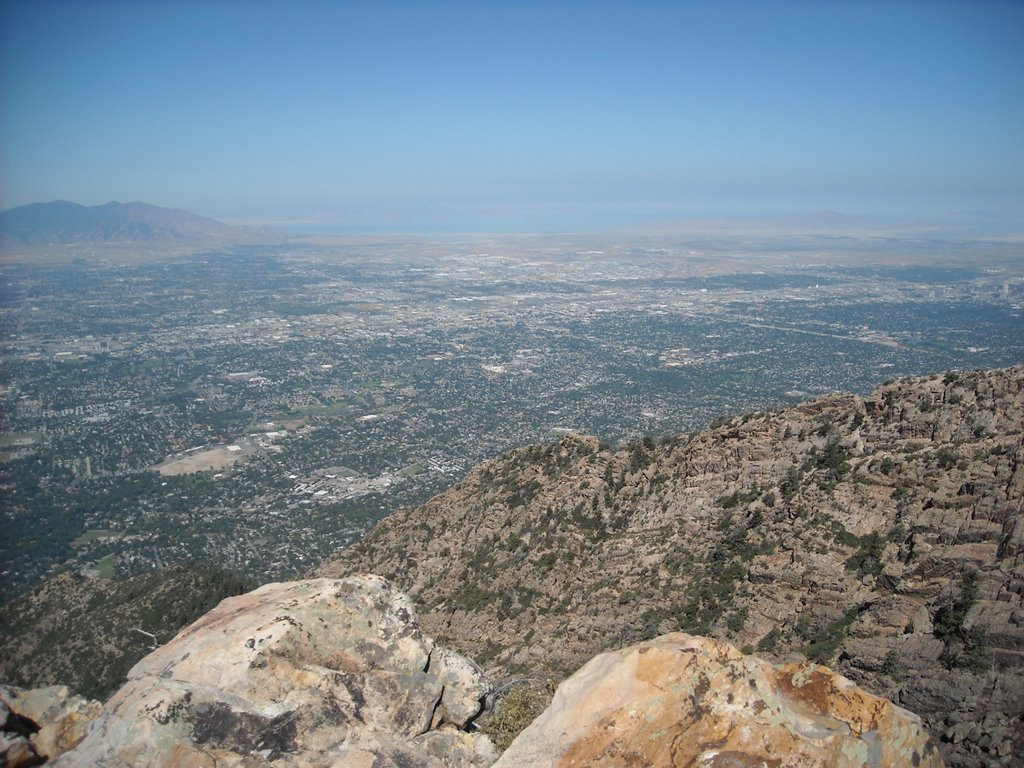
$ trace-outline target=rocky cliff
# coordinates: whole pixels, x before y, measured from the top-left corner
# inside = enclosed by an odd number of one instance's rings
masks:
[[[555,444],[525,447],[474,469],[459,485],[422,506],[393,513],[359,543],[319,568],[320,576],[373,571],[395,580],[419,605],[425,632],[506,676],[538,671],[563,676],[599,652],[676,630],[709,635],[784,659],[831,663],[855,681],[923,716],[951,765],[1007,764],[1024,750],[1020,702],[1024,696],[1024,523],[1024,368],[893,381],[866,397],[834,394],[790,408],[726,419],[703,432],[638,442],[613,450],[588,437],[568,437]]]

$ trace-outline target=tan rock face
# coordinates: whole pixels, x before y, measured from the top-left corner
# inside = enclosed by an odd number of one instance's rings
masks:
[[[48,758],[52,759],[73,748],[84,739],[86,726],[100,713],[100,702],[73,695],[66,686],[52,686],[36,689],[23,689],[12,686],[0,686],[0,716],[3,732],[0,736],[0,764],[12,768],[21,765],[36,765]]]
[[[554,768],[614,766],[741,768],[745,766],[841,767],[942,766],[939,755],[917,717],[859,689],[848,680],[812,663],[777,666],[756,657],[743,655],[728,643],[676,633],[596,657],[559,687],[550,707],[513,742],[494,768]]]
[[[386,766],[475,766],[489,764],[493,756],[487,738],[462,731],[482,707],[490,685],[473,664],[438,647],[421,635],[409,600],[381,578],[363,575],[341,580],[319,580],[267,585],[245,595],[228,599],[132,668],[128,683],[112,697],[80,746],[58,759],[56,766],[132,765],[137,766],[305,766],[339,764]]]

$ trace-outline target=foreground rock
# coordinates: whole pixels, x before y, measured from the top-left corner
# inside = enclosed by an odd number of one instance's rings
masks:
[[[942,766],[940,755],[916,716],[857,688],[851,681],[810,663],[777,666],[756,657],[745,656],[727,643],[675,633],[594,658],[559,687],[550,707],[518,736],[494,768],[585,766],[707,766],[715,768],[753,766],[828,767]]]
[[[409,600],[380,577],[362,575],[340,580],[316,580],[267,585],[240,597],[230,598],[134,666],[125,685],[110,699],[80,745],[54,763],[65,768],[73,766],[301,766],[334,765],[387,767],[484,766],[494,759],[488,739],[464,730],[482,708],[491,686],[471,662],[437,647],[420,633]]]
[[[85,727],[100,713],[100,702],[73,695],[66,686],[53,686],[30,690],[0,685],[0,765],[10,768],[38,765],[73,748],[84,738]]]

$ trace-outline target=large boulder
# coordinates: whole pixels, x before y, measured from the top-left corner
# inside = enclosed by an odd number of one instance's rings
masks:
[[[361,575],[339,580],[325,579],[266,585],[246,595],[228,599],[137,664],[129,674],[128,682],[110,699],[80,745],[55,761],[62,768],[77,766],[302,766],[327,765],[428,767],[489,765],[494,756],[489,740],[468,730],[490,692],[490,685],[473,663],[437,647],[420,633],[410,600],[380,577]]]
[[[533,768],[621,766],[736,768],[770,766],[837,768],[907,766],[917,768],[942,766],[940,755],[916,716],[857,688],[852,682],[820,666],[807,663],[776,666],[760,658],[744,655],[726,642],[675,633],[595,657],[559,687],[549,708],[516,738],[494,768]]]

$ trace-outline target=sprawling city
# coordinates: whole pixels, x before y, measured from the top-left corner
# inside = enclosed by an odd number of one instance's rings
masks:
[[[602,0],[146,2],[16,0],[0,3],[0,721],[0,768],[191,765],[530,768],[537,766],[911,766],[915,768],[1013,768],[1024,750],[1024,1],[860,2]]]
[[[704,239],[620,237],[527,237],[450,241],[294,242],[286,245],[233,247],[174,258],[124,260],[84,248],[71,264],[9,262],[1,267],[3,341],[0,366],[3,593],[18,594],[60,571],[125,576],[180,562],[213,562],[259,581],[294,577],[357,538],[392,509],[422,501],[456,482],[470,467],[514,447],[579,431],[615,444],[634,438],[703,428],[720,416],[777,407],[836,390],[866,392],[891,378],[919,373],[1010,365],[1024,361],[1024,272],[1010,245],[812,238],[742,242]]]

